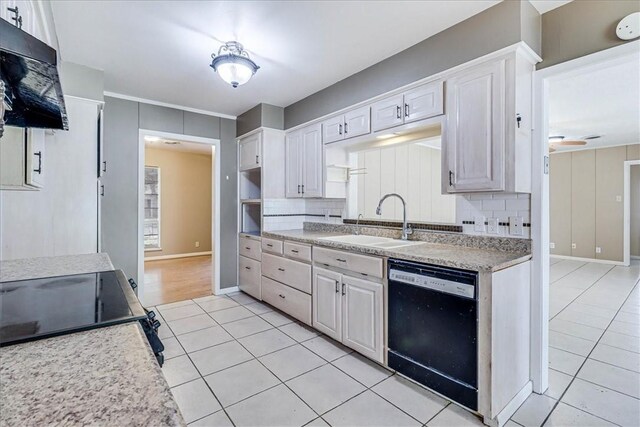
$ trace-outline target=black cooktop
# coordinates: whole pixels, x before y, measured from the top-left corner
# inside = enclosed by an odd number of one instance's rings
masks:
[[[144,319],[147,316],[121,270],[35,279],[0,283],[0,346],[4,346],[74,332]]]

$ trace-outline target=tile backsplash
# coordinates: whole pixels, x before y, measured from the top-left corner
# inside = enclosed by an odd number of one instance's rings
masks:
[[[522,193],[484,193],[478,194],[461,195],[457,197],[456,206],[456,224],[462,225],[463,233],[468,234],[507,237],[530,238],[530,195]],[[271,231],[303,228],[304,222],[321,222],[337,224],[341,224],[345,214],[346,204],[345,200],[339,199],[266,199],[263,205],[263,230]],[[486,225],[483,232],[475,230],[475,220],[479,217],[485,217],[485,225],[492,218],[496,218],[499,224],[497,233],[488,233]],[[509,234],[509,217],[522,217],[524,225],[522,236]]]
[[[264,200],[263,213],[263,229],[266,231],[271,231],[291,229],[302,229],[305,221],[321,222],[341,224],[345,208],[345,201],[340,199],[268,199]]]
[[[456,219],[458,224],[462,224],[464,233],[468,234],[501,236],[506,237],[519,237],[530,238],[530,194],[522,193],[483,193],[477,194],[462,195],[457,198],[456,207]],[[475,231],[475,222],[478,217],[484,217],[487,225],[489,219],[495,218],[499,222],[498,233],[487,233],[488,228],[485,224],[484,231]],[[524,225],[522,236],[514,236],[509,234],[509,225],[510,217],[522,217]]]

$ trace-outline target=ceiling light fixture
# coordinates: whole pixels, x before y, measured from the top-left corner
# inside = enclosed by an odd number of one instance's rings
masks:
[[[229,41],[219,48],[218,54],[211,54],[213,59],[210,65],[220,76],[226,82],[230,84],[235,88],[248,82],[260,67],[255,62],[250,59],[249,54],[245,51],[241,43],[234,41]]]

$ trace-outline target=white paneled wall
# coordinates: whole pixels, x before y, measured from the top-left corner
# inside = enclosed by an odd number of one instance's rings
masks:
[[[484,193],[459,196],[457,199],[457,223],[463,225],[463,232],[469,234],[488,234],[485,232],[478,232],[474,230],[474,224],[465,224],[465,222],[473,222],[478,216],[484,216],[487,220],[491,218],[497,218],[499,222],[508,223],[510,217],[518,216],[523,218],[524,223],[530,223],[530,194],[502,193]],[[499,235],[509,237],[509,231],[508,226],[499,226]],[[512,236],[530,238],[530,227],[524,226],[523,236]]]
[[[385,194],[395,192],[403,196],[407,204],[407,218],[412,221],[451,223],[455,223],[456,195],[441,195],[440,181],[441,171],[441,157],[440,150],[417,144],[409,144],[381,148],[352,154],[352,162],[362,169],[362,174],[352,176],[349,187],[350,198],[349,217],[354,219],[361,213],[366,219],[402,220],[402,207],[399,200],[393,199],[386,201],[383,207],[381,216],[377,216],[375,211],[380,198]]]

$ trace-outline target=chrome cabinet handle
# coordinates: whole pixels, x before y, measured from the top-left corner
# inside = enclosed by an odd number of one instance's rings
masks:
[[[336,258],[336,261],[341,262],[347,262],[345,261],[347,260],[343,259]]]
[[[348,126],[346,122],[344,124],[344,134],[346,135],[348,132]]]
[[[105,174],[107,171],[107,162],[105,161],[101,162],[103,163],[103,167],[102,170]]]
[[[449,186],[453,186],[453,182],[454,174],[450,169],[449,174]]]
[[[298,184],[297,189],[298,189],[297,192],[299,195],[301,192],[301,186],[302,185]]]
[[[300,252],[298,250],[292,249],[291,252],[294,253],[298,254]]]
[[[33,155],[38,157],[38,168],[33,170],[35,172],[39,174],[43,173],[42,172],[42,152],[40,151],[33,153]]]
[[[345,283],[343,283],[342,286],[342,295],[344,296],[346,294],[345,287]]]
[[[409,112],[409,104],[407,103],[405,103],[405,117],[409,117],[410,113]]]
[[[305,192],[304,189],[305,185],[303,183],[301,187],[302,189],[302,194],[306,193]]]
[[[400,119],[401,117],[401,108],[400,106],[396,106],[397,108],[397,119]]]
[[[278,271],[284,272],[285,270],[286,269],[280,268],[278,268]]]
[[[101,196],[103,196],[104,198],[105,192],[105,187],[104,185],[100,185],[100,190],[101,188],[100,195]]]
[[[340,292],[340,288],[339,281],[336,280],[335,283],[335,292],[338,293]]]
[[[342,124],[339,124],[339,135],[342,135]]]

